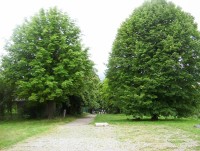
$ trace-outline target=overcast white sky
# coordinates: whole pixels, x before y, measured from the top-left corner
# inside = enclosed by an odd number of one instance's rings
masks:
[[[16,0],[0,0],[0,22],[1,20],[0,29],[0,56],[6,54],[3,48],[5,44],[6,40],[8,40],[12,33],[14,28],[24,22],[24,18],[28,18],[38,12],[40,8],[49,9],[47,8],[56,6],[64,12],[66,12],[72,19],[76,21],[76,25],[80,27],[82,34],[83,44],[91,49],[89,51],[91,59],[95,62],[98,73],[101,79],[103,79],[109,54],[111,52],[112,44],[115,38],[117,31],[121,24],[131,13],[134,9],[142,4],[145,0]],[[180,7],[185,11],[188,12],[195,17],[195,21],[200,25],[200,18],[199,5],[200,1],[196,0],[170,0]]]

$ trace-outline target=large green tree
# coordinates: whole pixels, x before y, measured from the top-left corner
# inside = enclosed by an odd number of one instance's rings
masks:
[[[157,119],[159,115],[168,116],[168,115],[181,116],[186,116],[191,114],[199,104],[199,100],[200,65],[200,35],[193,17],[189,14],[183,11],[172,3],[164,0],[154,0],[146,2],[140,7],[135,10],[125,22],[120,27],[116,38],[113,44],[113,48],[109,60],[107,76],[109,80],[109,86],[112,91],[115,100],[120,107],[128,114],[130,114],[136,117],[142,117],[143,115],[152,116],[152,119]]]
[[[41,9],[38,14],[27,20],[21,25],[16,28],[12,36],[10,41],[5,48],[9,52],[8,56],[4,57],[2,65],[4,74],[7,80],[13,83],[15,88],[15,93],[18,99],[23,99],[31,101],[43,102],[47,102],[47,111],[49,118],[55,107],[55,102],[59,102],[64,101],[69,103],[69,96],[73,96],[80,97],[84,96],[85,88],[85,82],[93,69],[93,64],[89,59],[87,49],[85,49],[81,43],[80,34],[80,30],[67,15],[56,8],[52,8],[48,10]]]

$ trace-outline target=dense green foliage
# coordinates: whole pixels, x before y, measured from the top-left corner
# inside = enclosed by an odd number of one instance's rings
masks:
[[[2,115],[3,117],[5,108],[4,95],[4,86],[3,79],[0,73],[0,119]]]
[[[109,106],[110,102],[109,104],[110,100],[109,95],[108,90],[109,92],[108,83],[108,79],[106,78],[100,83],[99,88],[99,92],[101,97],[100,100],[100,104],[102,108],[107,110],[108,111],[111,106]]]
[[[87,80],[85,80],[85,86],[86,86],[83,97],[85,99],[83,99],[85,103],[89,108],[90,109],[96,109],[100,107],[99,100],[100,99],[99,88],[100,80],[98,76],[95,71],[93,71],[87,76]]]
[[[12,111],[13,103],[14,96],[13,95],[14,88],[12,86],[9,82],[7,83],[3,80],[5,80],[5,77],[3,75],[1,69],[0,71],[0,119],[4,117],[5,115],[5,113],[7,113],[11,115]]]
[[[193,113],[199,105],[199,101],[200,61],[200,35],[197,26],[194,22],[194,18],[189,14],[184,12],[172,3],[164,0],[153,0],[144,3],[141,7],[137,8],[121,26],[114,42],[112,52],[109,59],[107,77],[109,81],[109,85],[113,99],[117,102],[118,106],[128,114],[137,117],[141,117],[145,115],[150,116],[155,119],[160,115],[166,116],[170,115],[177,116],[187,116]]]
[[[106,77],[101,83],[99,86],[100,100],[100,102],[99,103],[102,109],[106,110],[107,113],[119,113],[120,111],[118,105],[116,103],[118,102],[113,101],[112,95],[108,85],[108,80]]]
[[[3,67],[3,73],[6,81],[12,84],[15,89],[14,93],[16,97],[16,100],[27,100],[42,103],[47,103],[48,113],[49,115],[55,107],[55,103],[64,103],[67,107],[72,106],[73,102],[69,98],[78,98],[79,110],[81,105],[87,104],[93,106],[94,106],[96,92],[90,90],[94,88],[94,82],[96,77],[92,61],[90,61],[87,50],[82,46],[80,36],[80,30],[67,15],[56,8],[52,8],[46,11],[42,9],[34,16],[30,20],[26,20],[22,25],[17,27],[14,32],[9,43],[7,44],[6,49],[9,52],[8,56],[4,57],[2,65]]]

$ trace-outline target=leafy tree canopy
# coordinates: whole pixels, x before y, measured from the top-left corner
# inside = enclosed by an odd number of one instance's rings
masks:
[[[172,3],[164,0],[153,0],[146,2],[140,7],[135,10],[125,22],[120,27],[116,38],[113,44],[113,48],[109,60],[107,75],[109,87],[112,92],[114,99],[125,112],[136,117],[142,117],[143,115],[152,116],[155,120],[160,115],[166,116],[170,115],[179,116],[186,116],[192,113],[199,103],[200,61],[200,35],[193,17],[189,14],[182,11],[181,8],[177,7]]]
[[[4,57],[2,65],[4,74],[7,80],[8,81],[14,84],[16,96],[20,99],[25,99],[31,101],[45,102],[54,101],[67,101],[69,96],[74,96],[83,97],[87,87],[91,85],[86,85],[88,80],[88,76],[91,77],[93,72],[93,63],[89,59],[87,49],[83,48],[80,37],[80,30],[70,18],[64,13],[55,8],[52,8],[48,10],[41,9],[38,14],[27,20],[21,25],[16,28],[9,43],[7,44],[6,49],[9,53],[8,56]]]

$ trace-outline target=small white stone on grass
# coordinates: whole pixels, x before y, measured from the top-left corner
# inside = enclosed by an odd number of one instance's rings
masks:
[[[95,123],[95,126],[98,127],[102,127],[109,126],[109,124],[107,123]]]

